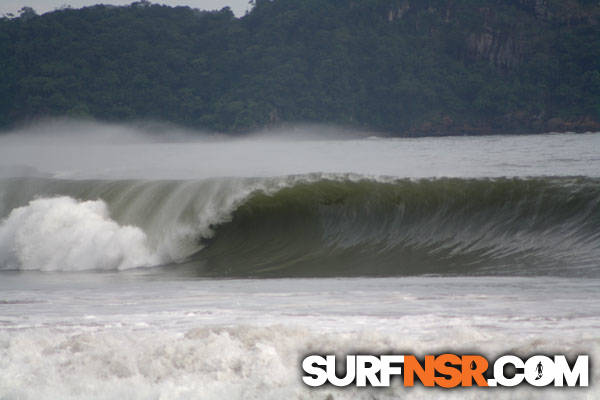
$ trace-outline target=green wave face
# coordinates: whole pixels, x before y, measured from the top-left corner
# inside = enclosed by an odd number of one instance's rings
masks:
[[[24,206],[35,197],[69,196],[81,200],[103,199],[116,223],[140,227],[148,237],[148,245],[162,264],[170,269],[192,271],[195,275],[243,277],[318,276],[375,276],[433,274],[470,275],[474,274],[600,276],[600,180],[587,178],[385,180],[372,180],[355,176],[316,176],[250,179],[215,179],[193,182],[164,181],[68,181],[34,179],[1,181],[0,216],[6,218],[14,208]]]
[[[600,251],[600,187],[597,181],[586,179],[514,179],[486,180],[441,179],[384,183],[364,180],[358,182],[325,180],[284,189],[273,195],[256,194],[234,211],[232,221],[219,226],[214,237],[207,241],[207,247],[197,257],[205,263],[203,272],[216,275],[269,276],[328,276],[442,274],[597,275]]]

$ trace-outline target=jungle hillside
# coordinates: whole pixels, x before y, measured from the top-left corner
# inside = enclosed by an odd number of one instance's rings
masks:
[[[208,12],[185,7],[170,7],[143,1],[126,6],[95,6],[79,9],[65,8],[41,15],[25,6],[19,14],[0,17],[0,130],[45,117],[70,117],[109,121],[163,121],[195,129],[236,133],[294,123],[325,123],[406,136],[425,135],[600,131],[600,0],[255,0],[251,11],[237,19],[229,8]]]

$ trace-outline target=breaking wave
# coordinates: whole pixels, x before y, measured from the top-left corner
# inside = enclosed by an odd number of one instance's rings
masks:
[[[110,270],[115,269],[124,269],[155,264],[159,261],[151,253],[146,244],[146,236],[139,228],[128,226],[120,226],[109,218],[106,204],[100,200],[79,202],[69,197],[56,197],[54,198],[33,200],[26,206],[14,209],[0,227],[0,262],[5,268],[33,270],[66,270],[70,271],[94,269]]]
[[[600,276],[600,180],[592,178],[436,179],[411,180],[375,179],[354,175],[330,175],[316,174],[275,178],[223,178],[198,181],[76,181],[29,178],[0,180],[0,268],[7,269],[72,270],[117,269],[161,265],[189,269],[202,276],[375,276],[429,274],[473,275],[478,274]]]

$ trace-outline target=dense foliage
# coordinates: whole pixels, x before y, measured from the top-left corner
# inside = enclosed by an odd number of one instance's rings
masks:
[[[157,119],[193,127],[223,131],[240,131],[287,122],[324,122],[386,131],[398,134],[515,132],[599,128],[600,116],[600,2],[591,0],[256,0],[251,13],[237,19],[228,8],[212,13],[181,7],[169,7],[140,2],[125,7],[103,6],[59,10],[39,16],[27,8],[17,18],[0,18],[0,126],[5,127],[40,116],[75,116],[111,120]]]

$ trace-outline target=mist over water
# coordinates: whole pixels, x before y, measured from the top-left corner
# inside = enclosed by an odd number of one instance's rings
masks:
[[[308,126],[261,132],[241,137],[234,137],[187,131],[166,126],[109,125],[61,120],[48,122],[0,136],[0,176],[36,175],[81,179],[91,178],[114,179],[199,179],[219,177],[270,177],[314,173],[357,174],[376,177],[387,176],[397,178],[539,176],[600,176],[598,151],[600,140],[599,134],[557,134],[545,135],[423,138],[382,138],[371,132],[346,131],[330,127]]]

